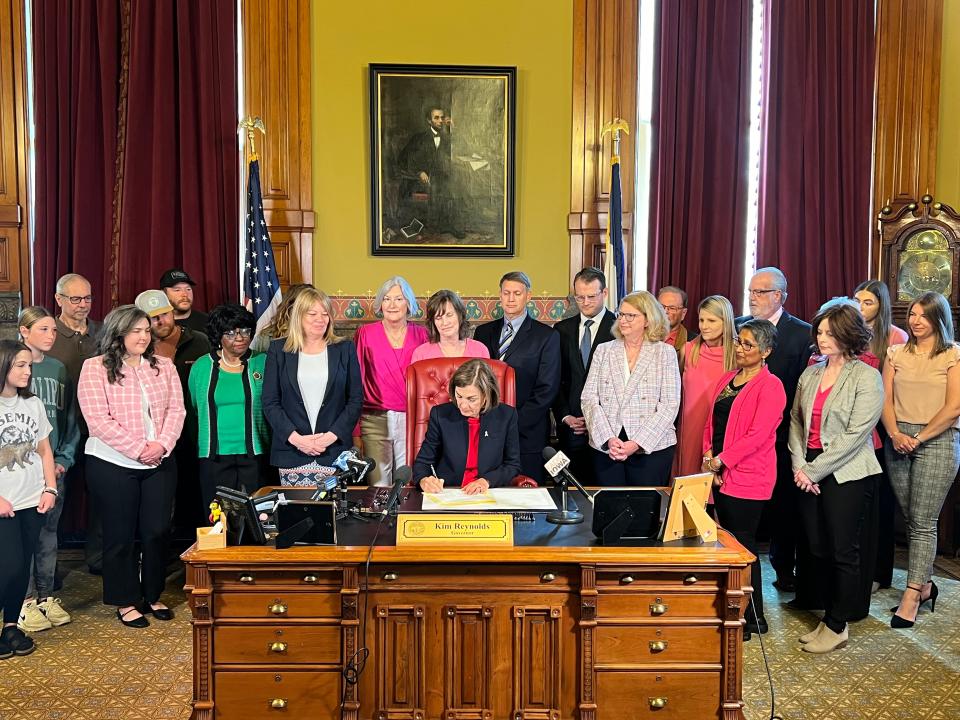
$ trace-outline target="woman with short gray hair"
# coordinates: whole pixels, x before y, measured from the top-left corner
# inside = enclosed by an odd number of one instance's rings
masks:
[[[429,340],[424,327],[409,323],[420,311],[415,295],[408,282],[399,275],[384,281],[376,296],[372,310],[383,320],[363,325],[356,333],[355,340],[361,372],[364,399],[360,427],[365,453],[376,461],[377,467],[371,474],[371,485],[392,485],[393,471],[406,463],[406,395],[405,374],[415,349]]]

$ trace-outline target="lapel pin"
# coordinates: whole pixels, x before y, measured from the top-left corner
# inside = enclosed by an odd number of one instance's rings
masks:
[[[489,437],[489,435],[488,431],[484,431],[484,437]]]

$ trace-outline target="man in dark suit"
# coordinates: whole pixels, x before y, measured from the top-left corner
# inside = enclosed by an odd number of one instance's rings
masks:
[[[543,476],[542,451],[549,439],[549,412],[557,393],[560,381],[560,347],[559,336],[553,329],[529,316],[527,306],[531,296],[531,281],[524,272],[509,272],[500,279],[500,300],[504,318],[477,326],[474,337],[488,348],[491,358],[502,360],[514,368],[516,379],[516,405],[520,442],[521,466],[524,474],[541,483]]]
[[[571,471],[582,483],[593,484],[594,475],[580,398],[596,345],[613,340],[611,329],[616,319],[615,314],[605,308],[607,293],[605,275],[596,268],[586,267],[574,277],[574,297],[579,309],[578,314],[557,323],[554,327],[560,338],[560,387],[552,407],[560,448],[571,460]]]
[[[788,295],[786,278],[777,267],[765,267],[756,271],[749,282],[749,304],[752,318],[770,320],[777,328],[776,348],[767,359],[766,363],[772,373],[781,380],[787,397],[784,419],[778,428],[776,445],[777,463],[777,478],[773,496],[767,507],[768,525],[771,534],[770,561],[777,575],[776,586],[785,591],[795,590],[794,568],[798,564],[799,519],[796,512],[799,496],[803,493],[795,486],[787,443],[789,432],[789,417],[800,376],[806,368],[811,352],[811,325],[789,314],[783,307]],[[737,318],[738,325],[750,317]]]

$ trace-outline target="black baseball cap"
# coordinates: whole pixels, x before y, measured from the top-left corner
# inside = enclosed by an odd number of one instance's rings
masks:
[[[180,283],[187,283],[192,286],[196,286],[196,282],[182,269],[175,268],[165,271],[161,277],[159,285],[160,289],[172,287]]]

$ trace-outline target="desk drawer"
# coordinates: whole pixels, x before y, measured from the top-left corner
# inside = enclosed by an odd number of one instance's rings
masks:
[[[720,664],[720,627],[661,626],[651,625],[637,626],[601,625],[595,629],[595,664],[600,665],[621,665],[678,663]]]
[[[214,663],[273,664],[319,664],[340,662],[341,637],[339,625],[311,625],[277,626],[244,625],[215,627],[213,633]]]
[[[570,567],[546,564],[531,565],[487,564],[474,563],[450,565],[380,565],[371,567],[370,582],[371,590],[386,590],[423,588],[430,591],[440,588],[458,589],[468,587],[472,589],[497,591],[515,588],[526,590],[535,587],[546,590],[555,589],[568,590],[579,583],[579,570]],[[495,549],[490,549],[491,554],[497,553]],[[365,580],[361,574],[360,583]]]
[[[340,695],[340,674],[336,672],[215,672],[214,679],[215,707],[214,717],[218,720],[269,720],[279,718],[336,718]]]
[[[238,617],[268,619],[307,618],[340,618],[341,598],[340,593],[307,592],[221,592],[214,594],[214,615],[216,619]]]
[[[657,720],[707,720],[719,718],[720,674],[709,672],[651,672],[598,672],[596,697],[597,705],[596,720],[621,720],[625,718],[649,718]],[[656,706],[662,701],[662,707]]]
[[[636,569],[628,570],[603,569],[597,571],[596,580],[597,587],[601,589],[610,587],[638,589],[656,587],[668,590],[684,588],[714,590],[718,589],[720,582],[720,576],[716,573],[706,573],[698,571],[679,572],[671,571],[650,572]]]
[[[225,570],[212,572],[212,580],[215,588],[231,589],[236,588],[266,586],[302,587],[307,588],[316,586],[323,587],[334,587],[338,589],[342,584],[342,571],[336,570],[313,570],[308,568],[299,570]]]
[[[674,593],[626,592],[601,592],[597,600],[598,616],[602,618],[618,617],[623,618],[659,617],[663,618],[678,617],[694,617],[711,618],[718,617],[718,595],[709,593],[681,592]]]

